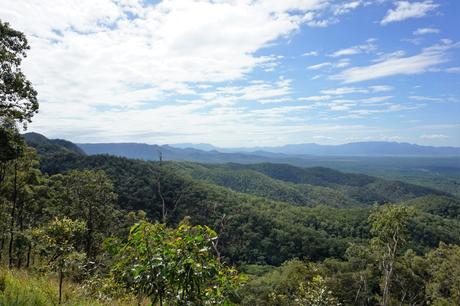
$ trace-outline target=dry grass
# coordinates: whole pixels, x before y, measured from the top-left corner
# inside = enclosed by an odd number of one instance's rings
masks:
[[[55,277],[39,275],[35,275],[27,271],[21,270],[11,270],[0,268],[0,306],[27,306],[31,305],[38,306],[45,306],[58,305],[58,283]],[[73,283],[65,281],[63,291],[63,303],[60,305],[85,306],[98,306],[137,305],[137,303],[131,299],[123,300],[99,301],[87,295],[84,291],[84,289]]]

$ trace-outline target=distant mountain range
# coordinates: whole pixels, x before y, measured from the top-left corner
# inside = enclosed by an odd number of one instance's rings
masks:
[[[264,155],[264,153],[270,153],[290,155],[319,155],[354,156],[437,156],[441,155],[446,156],[456,156],[460,155],[460,148],[456,147],[443,147],[423,146],[409,143],[387,142],[381,142],[376,141],[372,142],[358,142],[339,145],[321,145],[313,143],[299,144],[291,144],[275,147],[229,148],[220,148],[207,144],[173,144],[172,147],[181,148],[191,148],[209,151],[213,150],[221,152],[235,152],[254,153]]]
[[[144,160],[159,160],[160,151],[164,160],[192,161],[212,163],[233,162],[240,163],[269,162],[275,160],[281,162],[287,159],[291,162],[300,159],[310,158],[315,156],[344,157],[360,156],[373,157],[393,156],[398,157],[419,157],[428,156],[433,157],[460,156],[460,147],[442,147],[422,146],[408,143],[386,142],[360,142],[338,145],[300,144],[293,144],[276,147],[230,148],[220,148],[207,144],[196,144],[188,143],[168,145],[154,145],[139,143],[89,143],[76,144],[62,139],[49,139],[39,133],[26,133],[24,135],[27,141],[37,147],[41,154],[48,150],[52,151],[57,145],[62,149],[76,153],[92,155],[97,154],[106,154]]]
[[[36,149],[41,156],[48,156],[51,161],[54,155],[66,156],[70,160],[86,155],[107,154],[127,158],[158,161],[160,152],[164,160],[183,161],[189,161],[210,164],[236,163],[241,164],[271,163],[286,164],[304,168],[309,167],[325,167],[347,172],[361,173],[389,179],[396,179],[436,188],[451,193],[460,195],[458,188],[460,180],[460,155],[457,148],[439,148],[390,143],[359,143],[337,146],[305,145],[294,145],[275,148],[232,149],[221,149],[214,147],[210,150],[202,150],[206,148],[211,149],[210,145],[201,144],[197,146],[203,149],[189,148],[194,144],[168,145],[153,145],[134,143],[118,143],[76,144],[62,139],[49,139],[40,134],[27,132],[24,136],[28,144]],[[309,155],[305,154],[307,148],[315,148],[315,153],[324,152],[332,155]],[[346,154],[352,155],[334,155],[330,152]],[[405,151],[401,148],[411,148]],[[393,147],[392,152],[388,149]]]

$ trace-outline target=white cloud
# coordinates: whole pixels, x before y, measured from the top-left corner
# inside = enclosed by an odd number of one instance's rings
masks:
[[[357,9],[360,6],[364,4],[363,1],[350,1],[348,2],[339,4],[334,7],[333,10],[334,15],[340,15],[348,13],[353,10]]]
[[[390,96],[378,96],[376,97],[372,97],[359,100],[360,102],[365,103],[372,104],[381,102],[386,101],[394,97]]]
[[[392,90],[386,85],[330,88],[335,84],[323,85],[321,93],[294,99],[299,95],[293,89],[305,85],[296,81],[294,86],[289,79],[277,78],[277,73],[294,74],[281,55],[267,53],[268,47],[284,42],[305,26],[327,26],[337,22],[341,15],[366,5],[369,1],[291,0],[174,0],[154,1],[132,0],[2,0],[0,4],[0,18],[27,34],[32,48],[24,64],[24,69],[39,93],[41,109],[30,128],[51,137],[61,137],[80,142],[117,142],[136,141],[152,143],[197,142],[207,141],[223,146],[260,145],[303,142],[307,139],[333,134],[335,139],[343,139],[348,135],[359,135],[382,129],[371,125],[331,124],[331,110],[357,117],[369,114],[402,110],[402,106],[390,106],[386,97],[374,97],[352,100],[340,99],[342,94],[371,94]],[[323,68],[344,70],[350,63],[344,53],[341,58],[331,58]],[[322,49],[309,46],[304,56],[318,56]],[[373,44],[369,42],[353,47],[362,52],[375,52],[362,46]],[[325,78],[316,71],[302,80]]]
[[[320,135],[317,135],[313,136],[313,139],[320,140],[332,140],[333,138],[329,136]]]
[[[401,41],[410,43],[414,45],[420,45],[423,40],[423,38],[421,37],[417,37],[413,38],[405,38],[401,39]]]
[[[305,53],[301,55],[304,56],[318,56],[319,54],[319,52],[317,51],[307,51],[309,52],[305,52]]]
[[[449,136],[442,134],[429,134],[427,135],[421,135],[420,138],[428,140],[434,140],[445,139],[449,138]]]
[[[322,63],[321,63],[313,65],[307,67],[307,69],[312,70],[317,70],[327,67],[333,66],[333,63],[329,62],[324,62]]]
[[[455,103],[459,102],[458,98],[452,95],[443,95],[443,97],[433,97],[427,96],[413,95],[408,97],[411,98],[409,99],[420,101],[440,102],[451,102]]]
[[[342,68],[346,67],[350,65],[350,63],[349,59],[345,59],[347,58],[343,59],[342,59],[337,62],[325,62],[313,65],[308,66],[307,69],[312,70],[318,70],[329,67],[330,68]]]
[[[417,30],[413,32],[413,34],[418,36],[420,35],[431,34],[435,34],[440,33],[440,30],[436,28],[418,28]]]
[[[350,60],[348,59],[341,59],[341,60],[333,65],[334,67],[338,68],[342,68],[346,67],[350,65]]]
[[[330,95],[321,95],[319,96],[311,96],[298,98],[298,100],[303,101],[316,101],[314,102],[321,101],[326,101],[330,99],[331,99],[332,96]]]
[[[404,57],[406,54],[407,53],[403,50],[400,50],[389,53],[378,53],[378,57],[372,60],[374,62],[380,62],[385,61],[391,59]]]
[[[349,48],[347,48],[336,51],[329,56],[334,57],[336,57],[354,55],[364,53],[370,53],[376,50],[378,46],[374,45],[375,39],[369,39],[366,44],[356,45]]]
[[[439,5],[430,0],[419,2],[400,1],[396,2],[396,9],[390,9],[380,23],[383,25],[394,22],[402,21],[411,18],[419,18],[425,16],[429,12],[437,8]]]
[[[170,0],[149,2],[141,0],[3,0],[0,4],[0,18],[26,34],[32,47],[24,64],[24,70],[38,91],[41,108],[30,128],[51,136],[65,137],[77,141],[141,141],[154,142],[202,140],[204,134],[209,141],[224,143],[238,143],[258,141],[273,142],[276,134],[288,138],[293,134],[298,135],[303,131],[322,130],[330,127],[301,124],[291,127],[285,122],[294,120],[295,116],[273,118],[274,113],[281,114],[289,109],[272,110],[271,116],[254,113],[240,105],[257,102],[262,106],[288,101],[291,88],[289,79],[270,82],[249,83],[249,74],[255,70],[277,71],[280,55],[259,55],[258,51],[296,33],[302,25],[313,26],[325,26],[338,21],[329,0],[266,0],[262,1],[242,0]],[[345,8],[342,14],[353,9],[353,5]],[[308,109],[305,105],[292,112]]]
[[[316,80],[322,77],[320,76],[322,75],[316,75],[312,77],[311,80]]]
[[[448,60],[445,54],[448,49],[459,47],[459,43],[455,43],[445,41],[440,44],[424,49],[419,54],[407,57],[395,58],[390,58],[373,65],[349,68],[331,77],[331,79],[341,80],[344,83],[352,83],[364,81],[386,77],[394,75],[409,75],[422,73],[428,71],[437,65],[445,62]]]
[[[429,97],[425,96],[419,96],[413,95],[408,97],[410,98],[410,99],[418,101],[424,101],[437,102],[441,102],[444,100],[440,98]]]
[[[327,95],[340,95],[356,93],[368,93],[368,90],[360,88],[350,87],[338,87],[340,88],[336,88],[321,90],[321,93]]]
[[[450,68],[446,68],[445,71],[449,73],[460,73],[460,67],[448,67]]]
[[[394,90],[392,86],[384,85],[376,85],[372,86],[369,86],[369,89],[374,92],[386,92]]]
[[[366,116],[374,114],[388,113],[393,112],[399,112],[405,110],[411,110],[419,108],[416,106],[412,106],[397,104],[387,104],[384,108],[380,108],[376,109],[375,108],[369,109],[358,109],[350,110],[349,113],[353,115],[360,116]]]
[[[186,95],[191,83],[218,82],[241,79],[257,67],[270,71],[276,68],[277,56],[256,56],[255,52],[279,38],[293,33],[302,23],[302,14],[309,12],[313,14],[325,8],[327,0],[279,1],[164,1],[154,5],[148,5],[142,1],[78,0],[61,1],[55,0],[4,0],[0,6],[0,17],[27,34],[32,48],[24,64],[24,69],[39,91],[41,103],[59,103],[72,101],[92,105],[113,105],[127,107],[138,107],[156,100],[164,100],[172,94],[182,93]]]
[[[275,82],[260,81],[260,80],[251,82],[247,85],[243,86],[233,86],[219,87],[213,92],[206,92],[200,95],[209,100],[215,100],[219,97],[225,97],[227,101],[231,101],[234,103],[240,101],[256,101],[262,103],[269,103],[286,101],[287,97],[292,91],[290,84],[292,80],[285,79],[281,79]]]

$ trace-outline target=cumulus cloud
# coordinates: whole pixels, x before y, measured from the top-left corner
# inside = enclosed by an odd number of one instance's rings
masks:
[[[157,4],[147,4],[143,1],[77,0],[62,1],[52,0],[4,0],[0,6],[0,17],[29,35],[31,47],[30,55],[24,63],[24,69],[36,85],[42,102],[60,103],[73,101],[92,105],[112,105],[126,107],[138,107],[148,102],[165,99],[170,93],[191,93],[190,84],[227,81],[240,79],[257,67],[273,71],[278,58],[274,56],[256,56],[256,52],[268,44],[295,31],[302,23],[303,14],[310,13],[314,15],[328,4],[326,0],[281,1],[164,1]]]
[[[307,86],[301,93],[295,91],[301,84],[287,65],[288,54],[284,60],[280,54],[271,54],[270,49],[279,52],[281,48],[269,48],[289,40],[305,27],[324,27],[338,22],[342,15],[369,4],[371,1],[289,0],[174,0],[154,1],[132,0],[3,0],[0,4],[0,18],[26,34],[32,47],[23,68],[38,90],[41,108],[30,127],[51,137],[62,137],[79,142],[115,142],[138,141],[153,143],[196,142],[208,141],[221,146],[261,145],[302,142],[307,135],[328,135],[334,132],[334,139],[343,139],[347,135],[372,132],[373,126],[333,122],[330,110],[353,118],[403,110],[405,106],[389,103],[391,96],[371,97],[375,93],[392,91],[389,85],[331,88],[338,86],[328,82],[318,94]],[[376,53],[374,39],[369,41],[334,52],[334,57],[310,66],[310,70],[326,69],[345,72],[351,63],[345,56],[361,53]],[[321,48],[306,47],[304,56],[320,56]],[[422,50],[425,55],[437,53],[445,58],[445,50]],[[313,72],[304,80],[328,77]],[[359,94],[361,98],[352,100],[341,97],[350,94]],[[390,57],[379,59],[386,62]],[[286,78],[278,77],[286,73]]]
[[[437,8],[439,5],[430,0],[419,2],[400,1],[396,2],[396,6],[394,9],[390,9],[387,13],[385,17],[380,21],[381,25],[385,25],[389,23],[402,21],[411,18],[419,18],[425,16],[429,12]]]
[[[67,0],[5,0],[0,3],[0,18],[27,34],[31,48],[23,68],[39,92],[41,110],[31,127],[52,136],[58,132],[60,136],[73,135],[73,139],[81,141],[102,140],[141,140],[150,141],[154,138],[159,142],[173,131],[186,137],[208,134],[209,139],[216,139],[219,131],[229,136],[236,126],[247,131],[259,131],[260,121],[248,119],[248,112],[234,105],[239,101],[252,101],[266,104],[286,101],[291,89],[288,80],[260,83],[249,83],[233,88],[235,93],[230,93],[228,86],[215,88],[216,84],[245,80],[248,74],[258,68],[268,71],[276,70],[279,55],[257,55],[257,51],[295,32],[303,24],[323,23],[331,9],[328,0],[252,1],[247,0],[209,1],[190,1],[174,0],[155,3],[138,0]],[[225,127],[221,122],[230,122]]]

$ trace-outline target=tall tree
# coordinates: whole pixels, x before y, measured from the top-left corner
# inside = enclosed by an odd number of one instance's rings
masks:
[[[80,221],[74,221],[66,217],[61,219],[56,218],[56,219],[42,229],[36,230],[34,234],[36,238],[40,238],[43,242],[42,248],[43,254],[48,260],[47,267],[52,270],[58,273],[59,285],[59,305],[62,301],[62,287],[65,273],[72,268],[72,266],[81,262],[85,255],[82,253],[77,252],[76,243],[78,240],[78,236],[84,232],[85,228],[84,222]]]
[[[407,226],[410,219],[414,213],[413,209],[405,206],[395,205],[385,205],[378,208],[368,217],[371,224],[371,233],[374,237],[370,242],[377,252],[380,262],[380,266],[383,271],[382,295],[381,306],[388,306],[390,299],[390,290],[396,257],[398,252],[406,241],[407,237],[408,237]]]
[[[22,32],[12,29],[7,22],[5,23],[0,20],[0,122],[9,118],[21,123],[26,127],[27,122],[31,122],[31,119],[38,110],[37,92],[33,88],[32,84],[23,73],[20,67],[22,59],[26,57],[26,51],[30,49],[26,37]]]
[[[51,178],[53,186],[53,195],[55,203],[54,214],[58,214],[82,220],[86,222],[86,230],[83,241],[83,247],[88,257],[93,260],[96,255],[97,251],[96,245],[103,240],[103,238],[115,230],[115,228],[111,227],[114,216],[114,212],[117,195],[115,194],[113,184],[107,176],[104,171],[98,171],[84,170],[82,171],[71,171],[65,175],[56,175]]]

